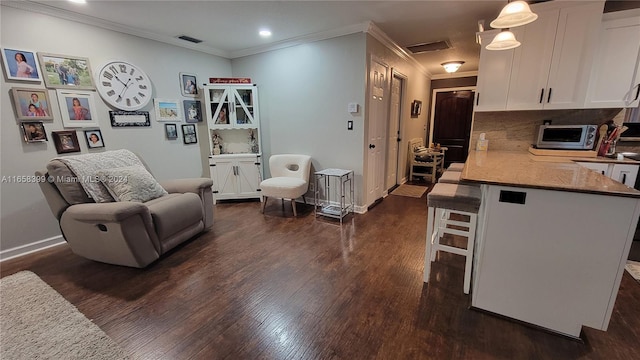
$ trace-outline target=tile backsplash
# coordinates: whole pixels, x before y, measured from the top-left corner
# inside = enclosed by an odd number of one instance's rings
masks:
[[[512,111],[482,112],[475,112],[470,143],[471,150],[475,149],[476,143],[480,133],[486,133],[486,137],[489,141],[489,150],[526,151],[536,140],[539,126],[543,124],[543,120],[551,120],[553,125],[583,125],[592,124],[597,125],[612,119],[621,125],[624,112],[618,109],[594,109],[560,110]]]

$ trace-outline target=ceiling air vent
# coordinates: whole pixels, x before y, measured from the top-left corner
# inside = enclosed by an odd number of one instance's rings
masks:
[[[180,35],[182,36],[178,36],[178,38],[189,42],[197,44],[202,42],[202,40],[198,39],[185,35]]]
[[[429,43],[425,43],[408,46],[407,45],[407,49],[413,53],[416,54],[427,52],[443,50],[452,48],[451,44],[449,40],[443,40],[441,41],[433,42]]]

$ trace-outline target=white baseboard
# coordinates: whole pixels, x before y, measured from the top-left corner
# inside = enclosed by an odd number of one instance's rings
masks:
[[[38,241],[28,244],[0,251],[0,262],[15,258],[39,251],[43,250],[47,248],[55,246],[66,243],[62,235],[58,235],[53,237]]]

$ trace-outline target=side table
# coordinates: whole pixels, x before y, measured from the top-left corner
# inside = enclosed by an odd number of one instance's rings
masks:
[[[350,212],[354,213],[354,174],[353,170],[348,170],[331,168],[315,172],[315,184],[314,195],[315,213],[316,217],[319,215],[339,219],[342,225],[342,219]],[[339,182],[339,192],[337,201],[331,201],[331,178],[334,178],[335,182]],[[323,184],[324,195],[325,199],[320,199],[320,185]],[[347,203],[346,194],[346,190],[347,184],[349,187],[349,203]]]

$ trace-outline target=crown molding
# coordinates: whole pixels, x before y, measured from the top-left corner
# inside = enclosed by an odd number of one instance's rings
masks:
[[[468,71],[464,72],[459,72],[448,74],[441,74],[433,75],[431,79],[434,80],[448,79],[457,78],[467,77],[478,76],[478,71]]]
[[[385,33],[371,21],[366,23],[366,29],[365,31],[375,38],[401,58],[407,61],[417,68],[421,73],[430,78],[432,77],[432,74],[410,54],[403,48],[396,43]]]
[[[202,44],[194,44],[169,36],[160,35],[137,28],[124,25],[90,16],[64,10],[48,5],[25,0],[18,0],[16,1],[2,1],[0,5],[22,10],[38,13],[76,22],[98,27],[105,29],[127,34],[193,50],[225,58],[229,58],[229,52],[218,49]]]
[[[330,30],[315,33],[287,39],[266,45],[244,49],[236,51],[230,52],[229,56],[231,59],[258,54],[261,53],[299,45],[333,38],[352,34],[365,32],[368,27],[368,23],[361,23]]]

